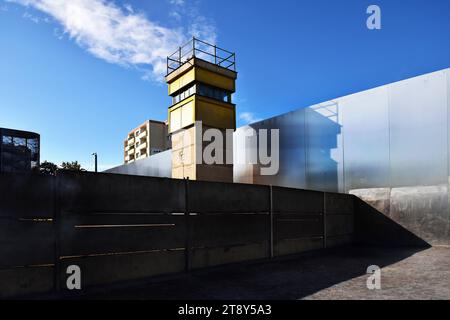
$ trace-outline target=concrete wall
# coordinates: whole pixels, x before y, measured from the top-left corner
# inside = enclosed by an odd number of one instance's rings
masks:
[[[66,290],[67,266],[78,265],[82,272],[82,288],[145,278],[249,260],[264,259],[348,244],[354,240],[354,196],[347,195],[264,186],[193,181],[114,174],[59,172],[56,177],[32,175],[0,175],[0,276],[0,297],[7,297]]]
[[[399,223],[399,225],[408,230],[419,238],[433,245],[447,244],[449,240],[449,218],[448,205],[449,193],[447,184],[437,186],[408,187],[396,188],[387,188],[365,189],[351,190],[350,193],[355,195],[390,219]],[[380,236],[386,240],[386,233]],[[379,237],[375,237],[370,241],[375,241]],[[403,244],[406,241],[401,240]]]

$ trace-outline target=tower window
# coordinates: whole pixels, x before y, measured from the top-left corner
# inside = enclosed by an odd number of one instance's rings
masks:
[[[173,104],[176,104],[185,99],[190,97],[191,96],[196,93],[196,86],[195,84],[191,86],[183,91],[178,93],[177,95],[173,96]]]
[[[224,102],[231,103],[231,101],[230,96],[231,98],[230,92],[227,91],[222,89],[210,86],[203,84],[197,84],[197,92],[201,95],[207,97]]]
[[[196,93],[202,96],[214,99],[220,101],[224,102],[231,103],[231,93],[228,91],[214,87],[199,83],[195,84],[173,96],[173,104],[177,104],[183,100],[188,98]]]

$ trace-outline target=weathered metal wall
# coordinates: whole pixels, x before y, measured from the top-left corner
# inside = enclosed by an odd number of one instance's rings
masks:
[[[280,129],[280,170],[276,176],[260,176],[259,166],[235,164],[234,178],[235,182],[266,184],[323,191],[353,193],[372,203],[382,203],[381,211],[431,244],[450,244],[449,187],[450,115],[449,111],[450,69],[436,72],[351,95],[295,111],[250,125],[253,129]],[[243,143],[235,149],[235,159],[239,158],[247,149]],[[237,129],[235,141],[242,138],[247,127]]]

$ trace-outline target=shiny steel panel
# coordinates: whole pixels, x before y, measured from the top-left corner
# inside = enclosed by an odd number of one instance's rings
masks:
[[[344,149],[345,177],[345,190],[342,188],[339,190],[347,192],[353,189],[386,187],[389,183],[389,136],[388,95],[387,87],[382,87],[361,93],[356,94],[340,99],[340,110],[343,120]]]
[[[393,84],[389,86],[389,123],[390,133],[391,187],[416,186],[434,185],[447,182],[447,93],[445,72],[439,72],[419,77]]]

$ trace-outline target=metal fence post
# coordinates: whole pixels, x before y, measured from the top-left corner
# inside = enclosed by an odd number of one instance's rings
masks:
[[[217,64],[217,47],[218,46],[214,45],[214,52],[215,64]]]

